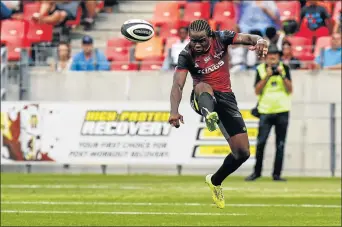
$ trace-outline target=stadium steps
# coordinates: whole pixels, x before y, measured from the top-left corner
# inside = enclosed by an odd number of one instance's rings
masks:
[[[71,45],[74,53],[78,53],[81,49],[81,40],[84,35],[89,35],[93,37],[94,41],[94,46],[100,50],[104,51],[107,44],[107,40],[114,37],[120,37],[121,35],[120,29],[122,24],[127,20],[132,19],[140,19],[149,20],[152,18],[155,5],[159,2],[155,1],[120,1],[118,11],[111,14],[104,13],[100,13],[97,17],[95,26],[93,30],[89,31],[84,31],[82,26],[75,29],[71,34]]]
[[[148,13],[153,14],[155,7],[158,2],[159,1],[120,1],[119,4],[119,12],[126,13],[132,13],[139,14],[136,17],[140,18],[140,14],[141,14]]]

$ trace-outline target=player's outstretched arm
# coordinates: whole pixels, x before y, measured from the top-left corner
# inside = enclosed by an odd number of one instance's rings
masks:
[[[258,57],[265,57],[268,51],[268,42],[264,39],[261,36],[248,34],[238,33],[234,39],[233,44],[240,44],[247,45],[251,45],[250,50],[254,50],[257,51]]]
[[[188,71],[186,70],[176,70],[174,74],[173,84],[172,87],[170,97],[171,108],[170,115],[169,123],[178,128],[180,125],[179,121],[183,123],[183,116],[179,114],[178,109],[182,98],[182,94],[186,79]]]

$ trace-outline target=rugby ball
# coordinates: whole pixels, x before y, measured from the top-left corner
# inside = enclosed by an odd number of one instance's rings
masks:
[[[152,25],[148,22],[144,20],[138,19],[132,19],[127,21],[122,25],[121,30],[121,34],[127,39],[133,42],[144,42],[150,40],[154,35],[154,29]]]

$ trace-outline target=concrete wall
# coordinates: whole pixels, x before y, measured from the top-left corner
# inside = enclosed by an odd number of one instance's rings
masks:
[[[330,71],[311,72],[307,71],[292,71],[294,92],[293,97],[293,108],[291,112],[290,123],[285,155],[284,175],[297,175],[330,176],[330,103],[336,103],[336,146],[337,154],[336,158],[337,175],[341,176],[341,76],[339,71],[334,72]],[[167,73],[157,72],[75,72],[63,74],[50,72],[45,68],[36,68],[31,71],[31,100],[44,101],[86,101],[151,100],[168,101],[172,80],[172,72]],[[248,72],[243,74],[232,75],[232,82],[233,88],[239,102],[256,102],[253,87],[255,76],[254,72]],[[129,166],[110,166],[108,170],[110,173],[135,172],[140,173],[144,172],[153,173],[176,173],[176,166],[155,166],[149,167]],[[275,143],[274,132],[272,131],[266,149],[264,170],[266,175],[272,173]],[[76,172],[101,172],[100,166],[92,167],[71,166],[69,170],[64,170],[60,167],[47,167],[41,168],[33,167],[33,171]],[[185,173],[195,174],[213,171],[217,166],[209,166],[204,167],[184,166]],[[184,91],[183,102],[189,102],[189,96],[192,89],[192,82],[189,76]],[[251,167],[243,167],[237,174],[246,174],[251,171]],[[3,167],[2,170],[19,170],[14,167]]]

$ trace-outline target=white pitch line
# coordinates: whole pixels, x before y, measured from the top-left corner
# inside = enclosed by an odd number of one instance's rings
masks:
[[[24,210],[1,210],[1,213],[22,213],[43,214],[98,214],[119,215],[175,215],[206,216],[240,216],[245,215],[247,214],[233,213],[186,213],[166,212],[120,212],[112,211],[114,212],[88,211],[44,211]]]
[[[210,204],[198,203],[155,203],[141,202],[137,203],[131,202],[82,202],[71,201],[63,202],[41,201],[1,201],[1,204],[15,204],[46,205],[91,205],[108,206],[112,205],[125,206],[207,206]],[[231,207],[295,207],[316,208],[341,208],[341,205],[336,205],[316,204],[226,204],[226,206]]]
[[[132,190],[153,189],[156,187],[152,185],[136,185],[114,184],[105,185],[93,184],[86,185],[64,184],[49,184],[45,185],[29,184],[1,184],[1,188],[25,189],[43,189],[47,188],[56,189],[110,189],[117,188],[127,190]],[[263,192],[270,193],[274,192],[277,193],[288,192],[293,193],[298,192],[302,192],[302,189],[298,190],[286,188],[279,189],[269,188],[262,188]],[[242,192],[240,191],[257,192],[261,193],[259,188],[247,187],[242,188],[234,187],[224,187],[224,191],[235,191]],[[337,189],[328,189],[312,188],[304,191],[307,192],[312,192],[333,193],[341,193],[341,188]],[[168,189],[172,189],[176,190],[179,189],[183,190],[183,187],[167,186]],[[203,187],[196,187],[197,191],[199,189],[207,190],[207,186]]]

